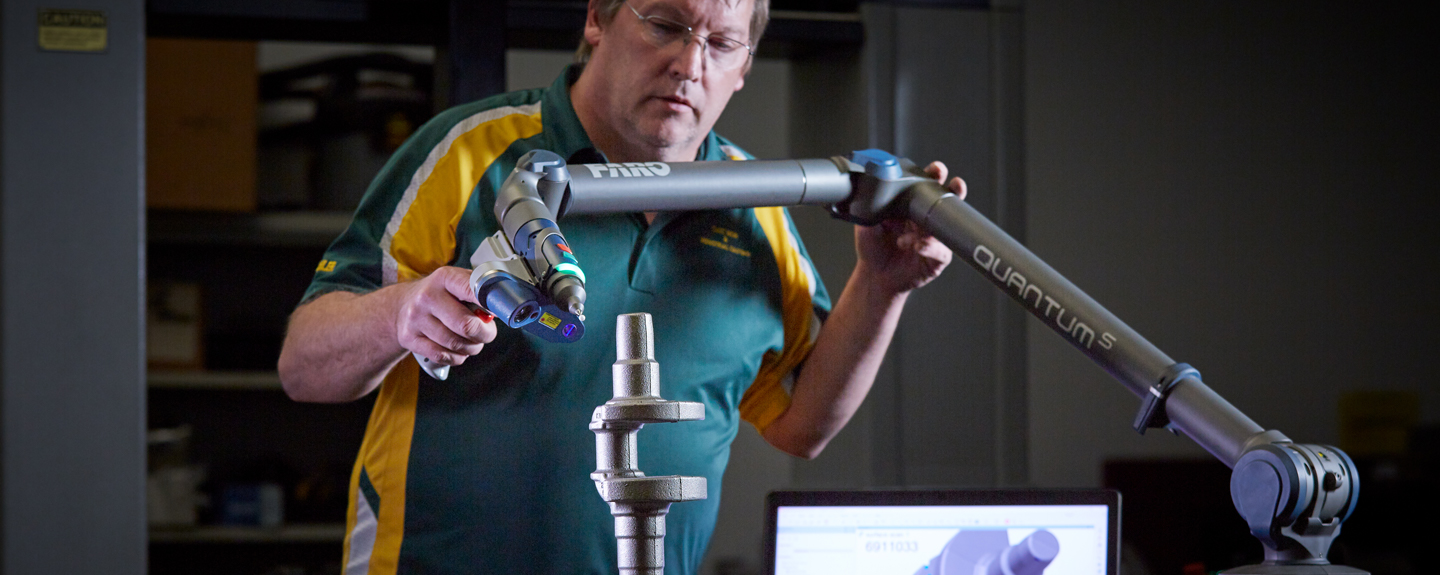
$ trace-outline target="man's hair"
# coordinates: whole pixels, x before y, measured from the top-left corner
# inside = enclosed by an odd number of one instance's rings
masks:
[[[752,52],[756,47],[769,21],[769,0],[754,0],[754,6],[749,29],[749,42]],[[603,25],[610,25],[626,0],[591,0],[595,7],[599,21]],[[594,47],[582,36],[574,58],[577,63],[583,63],[588,62]],[[724,1],[740,1],[738,0],[720,0]]]

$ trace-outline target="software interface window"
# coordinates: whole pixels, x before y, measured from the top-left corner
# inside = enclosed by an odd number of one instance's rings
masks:
[[[775,520],[775,575],[829,575],[851,573],[908,575],[964,573],[970,575],[977,564],[1008,560],[1029,564],[1049,575],[1107,575],[1108,508],[1104,505],[986,505],[978,506],[846,506],[780,507]]]

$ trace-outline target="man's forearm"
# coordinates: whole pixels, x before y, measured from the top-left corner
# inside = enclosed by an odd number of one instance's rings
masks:
[[[297,309],[292,316],[279,363],[282,384],[292,398],[300,401],[333,402],[354,400],[377,388],[387,373],[411,350],[439,364],[454,366],[479,353],[485,343],[495,338],[495,325],[488,314],[478,315],[465,304],[475,302],[468,281],[470,270],[446,266],[437,269],[421,279],[394,284],[364,295],[341,292],[329,293]]]
[[[876,281],[876,275],[858,265],[825,323],[794,385],[791,406],[762,434],[771,445],[798,457],[814,458],[852,417],[870,390],[898,324],[908,292],[896,293]]]
[[[396,340],[394,324],[397,284],[365,295],[334,291],[302,306],[292,315],[279,360],[281,382],[289,396],[297,401],[330,402],[349,401],[363,396],[377,387],[386,375],[404,356],[406,351]]]

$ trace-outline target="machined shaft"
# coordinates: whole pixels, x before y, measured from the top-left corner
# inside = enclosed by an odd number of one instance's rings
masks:
[[[638,468],[637,434],[644,424],[704,419],[704,407],[701,403],[668,401],[659,396],[659,365],[654,359],[653,327],[648,313],[620,315],[617,322],[617,359],[612,369],[614,398],[595,408],[589,428],[596,434],[596,470],[591,475],[603,500],[609,504],[615,520],[619,570],[622,575],[662,575],[664,566],[665,516],[673,502],[706,499],[707,483],[704,477],[669,476],[647,477]]]

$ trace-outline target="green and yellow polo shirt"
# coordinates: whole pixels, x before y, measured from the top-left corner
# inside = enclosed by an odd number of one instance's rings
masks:
[[[722,476],[741,418],[763,430],[789,406],[791,378],[810,350],[830,301],[784,208],[760,208],[660,214],[649,226],[641,213],[567,217],[559,223],[588,277],[587,330],[581,342],[558,345],[501,325],[497,339],[441,381],[432,380],[408,357],[383,382],[352,476],[345,551],[346,573],[615,573],[616,559],[613,520],[589,477],[595,466],[595,439],[588,426],[593,409],[611,398],[616,315],[643,311],[652,314],[664,398],[704,403],[705,421],[648,426],[639,433],[640,468],[648,475],[707,476],[709,499],[673,505],[667,519],[666,573],[697,573],[716,520]],[[500,95],[445,111],[421,128],[389,161],[368,190],[349,228],[333,243],[318,268],[305,300],[336,290],[365,293],[393,283],[417,279],[446,264],[467,267],[470,255],[498,226],[493,214],[494,193],[526,151],[545,148],[577,163],[601,161],[576,116],[566,91],[579,70],[572,67],[549,87]],[[698,160],[742,160],[749,155],[712,132],[701,146]]]

